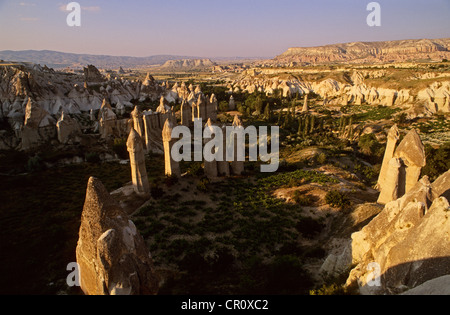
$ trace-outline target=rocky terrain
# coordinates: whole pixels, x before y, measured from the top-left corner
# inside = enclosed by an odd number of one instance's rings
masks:
[[[131,70],[108,71],[90,64],[83,65],[83,72],[59,71],[35,64],[19,62],[0,62],[0,191],[4,192],[0,237],[16,241],[0,244],[6,273],[1,286],[19,292],[24,288],[14,277],[18,269],[27,270],[20,279],[28,284],[38,279],[38,285],[26,287],[35,293],[44,288],[51,293],[100,294],[288,294],[419,294],[448,292],[448,236],[450,145],[450,67],[447,62],[403,63],[364,66],[360,65],[289,67],[217,67],[209,60],[172,60],[157,72]],[[218,127],[278,126],[280,131],[280,164],[277,173],[263,174],[259,172],[262,161],[175,162],[171,150],[176,140],[171,132],[176,125],[191,129],[195,118],[201,118],[208,130]],[[444,56],[449,47],[446,40],[349,45],[326,48],[335,58],[350,64],[353,56],[384,59],[396,54],[401,61],[408,56]],[[78,261],[82,278],[80,291],[67,289],[62,269],[71,261]],[[306,60],[321,60],[323,51],[305,52]],[[380,284],[372,285],[373,266],[378,267]],[[33,279],[33,269],[45,270]],[[279,59],[291,63],[289,55]]]
[[[170,60],[164,63],[160,68],[161,70],[170,71],[178,71],[183,70],[181,71],[198,70],[209,70],[217,64],[215,63],[209,59],[182,59],[180,60]]]
[[[274,63],[287,64],[291,63],[306,64],[345,63],[373,63],[404,62],[421,60],[438,61],[450,58],[450,39],[436,39],[432,40],[424,39],[421,40],[409,40],[378,42],[357,42],[342,44],[337,44],[317,47],[291,48],[287,51],[274,59]]]
[[[82,68],[86,65],[93,64],[100,68],[117,69],[122,66],[128,68],[134,68],[134,69],[161,65],[169,60],[188,59],[195,58],[191,56],[182,56],[160,55],[145,57],[110,56],[100,55],[76,54],[66,53],[46,50],[42,51],[29,50],[27,51],[6,51],[0,51],[0,60],[6,60],[20,62],[27,62],[44,65],[55,69],[66,68]]]
[[[268,71],[255,69],[246,71],[239,77],[229,82],[227,86],[230,93],[237,93],[244,92],[253,93],[257,92],[272,95],[278,90],[285,97],[301,96],[312,93],[320,96],[323,100],[323,105],[332,107],[333,106],[360,105],[364,104],[402,107],[406,110],[408,117],[413,118],[420,116],[429,116],[439,112],[446,113],[450,112],[449,102],[450,98],[450,80],[446,79],[450,73],[448,66],[445,71],[432,72],[418,71],[389,70],[380,69],[376,70],[343,69],[337,70],[323,69],[311,70],[289,75],[277,73],[276,71]],[[404,77],[405,73],[409,77]],[[396,81],[391,83],[391,79]]]

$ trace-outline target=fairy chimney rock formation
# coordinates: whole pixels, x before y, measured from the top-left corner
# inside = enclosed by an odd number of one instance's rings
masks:
[[[133,119],[134,128],[141,138],[144,138],[145,136],[145,130],[143,118],[143,114],[139,111],[138,107],[136,106],[134,110],[132,111],[131,116]]]
[[[180,177],[181,175],[180,167],[178,162],[174,161],[171,155],[171,150],[174,143],[172,136],[173,125],[169,119],[167,119],[164,126],[162,133],[163,142],[164,146],[165,168],[165,172],[166,176],[175,176]]]
[[[305,113],[309,111],[308,102],[308,94],[305,94],[304,104],[302,110],[303,113]]]
[[[117,118],[117,117],[112,108],[109,102],[105,99],[104,99],[98,115],[98,119],[100,123],[100,133],[102,137],[103,138],[107,138],[111,136],[114,136],[116,130]]]
[[[149,181],[148,180],[145,162],[145,156],[144,151],[143,140],[133,127],[132,128],[127,141],[127,149],[129,153],[130,157],[131,170],[132,174],[132,181],[135,192],[140,196],[148,196],[150,193]]]
[[[209,162],[205,155],[204,166],[205,175],[210,179],[213,179],[218,177],[218,162],[215,158],[210,161]],[[208,128],[213,134],[213,126],[210,118],[207,122],[204,128]],[[214,141],[214,139],[206,139],[206,137],[204,141],[207,145],[210,141]],[[209,155],[215,155],[216,152],[210,151],[212,152],[206,152],[211,154]],[[214,145],[213,147],[216,151],[217,147],[218,146]],[[216,136],[218,135],[214,135],[214,137]]]
[[[420,177],[421,169],[426,165],[426,161],[424,145],[415,129],[410,131],[395,150],[395,146],[399,136],[395,125],[391,130],[388,136],[388,140],[386,152],[379,178],[378,187],[381,192],[378,201],[381,204],[386,204],[401,197],[410,191],[416,184]],[[394,154],[392,155],[394,149]]]
[[[156,295],[159,288],[159,279],[154,270],[152,259],[144,240],[137,230],[134,224],[123,210],[107,191],[99,179],[90,178],[88,183],[85,202],[82,214],[78,243],[76,249],[76,257],[79,268],[81,289],[87,295]]]
[[[190,105],[187,101],[183,99],[181,107],[181,125],[188,127],[190,127],[192,124],[192,108]]]
[[[397,143],[400,138],[400,133],[396,124],[389,130],[388,135],[388,137],[386,149],[379,177],[377,187],[381,190],[384,183],[386,179],[387,172],[389,165],[391,159],[393,158],[395,150]]]
[[[215,95],[216,94],[212,94],[210,98],[209,102],[207,106],[207,116],[212,122],[216,122],[217,120],[218,105],[218,101]]]
[[[69,116],[62,112],[62,114],[60,120],[56,123],[58,139],[60,143],[66,144],[71,140],[80,135],[82,134],[81,129],[77,121]]]
[[[424,146],[416,130],[412,129],[405,137],[396,150],[394,157],[401,158],[406,167],[405,190],[405,194],[416,184],[420,177],[421,170],[426,164],[426,159]]]
[[[233,142],[234,142],[234,157],[232,162],[231,160],[231,169],[234,175],[242,175],[244,172],[244,161],[239,161],[238,158],[238,154],[237,149],[239,144],[237,142],[237,138],[236,136]],[[238,129],[243,128],[243,124],[241,120],[238,115],[235,115],[234,120],[232,126],[236,129],[234,130]],[[231,141],[233,139],[227,139]]]
[[[236,110],[236,105],[233,95],[230,96],[229,105],[229,110],[232,111]]]

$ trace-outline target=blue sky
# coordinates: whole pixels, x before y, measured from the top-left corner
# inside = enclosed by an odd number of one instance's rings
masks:
[[[71,1],[51,0],[0,0],[0,50],[48,49],[67,52],[132,56],[147,56],[159,54],[171,54],[210,57],[252,56],[271,57],[280,54],[290,47],[311,46],[354,41],[372,41],[423,38],[437,38],[450,37],[450,0],[380,0],[382,25],[378,27],[370,27],[366,24],[368,0],[271,0],[161,0],[157,1],[133,0],[84,0],[77,1],[82,6],[81,27],[70,27],[65,23],[68,12],[63,9]]]

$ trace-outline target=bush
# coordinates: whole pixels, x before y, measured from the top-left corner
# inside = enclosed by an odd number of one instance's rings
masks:
[[[333,207],[343,209],[349,206],[350,206],[350,201],[347,196],[343,193],[339,191],[335,190],[328,192],[325,199],[327,204]]]
[[[162,198],[165,192],[164,191],[160,186],[160,184],[156,182],[153,182],[151,185],[151,194],[152,198],[157,199],[155,200]]]
[[[294,192],[293,198],[294,202],[301,206],[310,206],[312,203],[312,201],[310,197],[303,194],[303,192],[297,190],[297,191]]]
[[[31,157],[28,159],[26,167],[27,171],[32,172],[43,170],[44,166],[43,166],[41,157],[39,155],[35,155],[37,156]]]
[[[125,160],[129,158],[129,154],[127,150],[127,146],[126,144],[127,140],[123,138],[116,138],[115,140],[114,138],[113,150],[114,152],[120,159]]]
[[[445,144],[436,149],[428,145],[425,146],[426,156],[426,166],[422,170],[422,176],[429,176],[430,181],[434,181],[441,175],[446,172],[450,169],[450,143],[445,143]]]
[[[192,162],[194,163],[190,163],[189,168],[188,166],[187,174],[193,176],[200,176],[204,175],[204,171],[201,162]]]
[[[219,104],[219,111],[222,112],[228,112],[229,108],[229,103],[225,101],[221,101]]]
[[[205,192],[209,189],[207,187],[210,183],[209,179],[205,177],[206,178],[202,178],[197,184],[197,186],[196,186],[199,191]]]
[[[94,152],[89,152],[91,153],[86,153],[85,156],[86,162],[96,164],[100,163],[101,161],[99,154]]]
[[[327,161],[327,155],[325,153],[321,153],[317,156],[316,160],[319,165],[322,165],[326,163]]]
[[[360,141],[359,139],[358,145],[362,153],[369,156],[374,155],[377,150],[379,146],[379,142],[375,136],[374,134],[366,134],[362,136],[361,135]]]
[[[166,176],[165,178],[165,182],[166,186],[170,187],[178,183],[179,180],[177,176],[175,175],[169,175],[171,176]]]

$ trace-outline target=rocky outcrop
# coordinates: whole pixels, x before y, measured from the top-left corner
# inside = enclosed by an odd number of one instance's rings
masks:
[[[97,178],[90,178],[88,184],[76,251],[76,256],[79,267],[81,288],[86,295],[152,295],[158,292],[159,280],[154,270],[151,256],[142,237],[137,230],[135,226],[124,211],[106,190],[102,183]]]
[[[55,126],[56,122],[52,116],[33,101],[29,98],[27,103],[25,113],[25,122],[21,133],[22,139],[22,150],[30,150],[48,141],[56,136],[56,130]]]
[[[327,270],[344,270],[352,265],[357,266],[351,270],[346,286],[358,288],[361,294],[398,294],[422,285],[427,286],[427,282],[441,277],[450,275],[450,255],[449,240],[450,220],[449,216],[450,206],[448,201],[445,197],[450,189],[450,170],[432,184],[424,176],[405,196],[387,204],[382,212],[372,220],[360,231],[353,234],[349,244],[341,255],[349,258],[339,260],[347,266],[327,266]],[[374,265],[379,267],[378,282],[374,282]],[[447,292],[444,286],[434,293],[443,293]]]
[[[391,88],[371,86],[366,82],[366,78],[377,78],[385,76],[386,72],[378,70],[356,70],[351,73],[344,73],[343,78],[338,80],[333,78],[323,79],[319,78],[308,80],[302,79],[302,73],[297,77],[292,76],[288,78],[284,75],[274,76],[268,73],[254,76],[250,75],[244,75],[229,84],[229,93],[246,92],[250,93],[259,92],[269,95],[279,93],[284,97],[299,97],[313,92],[318,95],[324,100],[323,105],[330,106],[360,105],[365,104],[370,105],[397,106],[406,109],[407,117],[411,119],[418,117],[424,117],[431,116],[439,112],[445,113],[450,112],[449,104],[450,98],[450,81],[435,82],[425,89],[419,91],[406,89],[395,90]],[[341,71],[337,71],[336,75],[342,75]]]
[[[99,82],[103,82],[107,80],[102,76],[102,75],[98,69],[93,65],[88,65],[88,66],[83,68],[85,79],[86,82],[94,82],[98,83]]]
[[[100,124],[100,133],[102,138],[114,137],[115,134],[117,134],[117,117],[112,108],[110,103],[105,99],[104,99],[98,115],[98,119]]]
[[[399,62],[412,60],[429,59],[439,61],[450,56],[450,39],[431,39],[390,41],[378,42],[355,42],[343,44],[337,44],[317,47],[291,48],[287,51],[274,59],[274,62],[286,64],[296,63],[305,64],[344,63],[370,63],[393,62]]]
[[[181,60],[170,60],[164,63],[165,64],[161,66],[161,69],[168,70],[189,70],[200,69],[211,68],[217,65],[209,59],[183,59]]]
[[[384,204],[401,197],[415,186],[419,179],[422,168],[426,165],[425,147],[415,129],[410,131],[395,150],[392,157],[392,153],[398,138],[398,131],[395,125],[389,132],[386,152],[379,178],[378,185],[381,191],[380,195],[378,199],[378,203]]]
[[[27,101],[29,97],[40,107],[52,115],[60,116],[63,110],[66,114],[79,114],[84,112],[88,113],[91,109],[96,111],[100,109],[104,98],[108,99],[113,106],[120,103],[127,107],[133,107],[131,101],[138,99],[144,101],[148,99],[157,100],[166,90],[153,80],[146,82],[123,80],[119,78],[110,79],[106,81],[96,82],[86,81],[84,75],[69,74],[60,72],[48,71],[37,65],[13,63],[6,66],[0,66],[0,98],[2,102],[0,110],[0,116],[11,118],[17,114],[24,114]],[[95,80],[99,79],[97,74],[91,76],[91,71],[87,70],[88,76]]]

